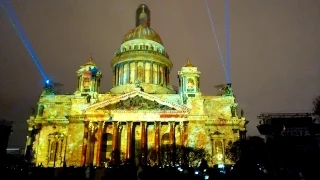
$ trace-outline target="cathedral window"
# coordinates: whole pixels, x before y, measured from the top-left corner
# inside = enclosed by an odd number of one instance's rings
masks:
[[[49,161],[55,161],[56,158],[58,154],[57,154],[58,152],[59,144],[56,140],[55,142],[52,142],[51,145],[49,152],[50,153],[49,156]]]
[[[162,66],[160,66],[159,71],[159,83],[163,85],[164,83],[164,78],[163,75],[164,77],[164,73],[163,70],[164,72],[164,67]]]
[[[50,163],[52,165],[60,165],[63,160],[63,150],[65,139],[65,138],[64,134],[56,132],[55,133],[49,134],[48,139],[48,163]]]
[[[123,80],[123,84],[125,84],[129,82],[129,64],[127,63],[123,65],[123,78],[122,76]]]
[[[83,87],[86,91],[87,90],[90,88],[90,78],[88,77],[84,77],[83,80]]]
[[[140,64],[138,67],[138,77],[137,77],[140,82],[142,81],[143,75],[143,68]]]
[[[136,50],[140,47],[138,45],[134,45],[134,50]]]
[[[215,142],[215,152],[217,160],[221,161],[223,158],[223,149],[224,151],[222,141],[218,140]]]
[[[38,111],[38,115],[41,116],[43,115],[44,107],[43,105],[40,105]]]
[[[151,81],[151,65],[148,61],[146,64],[145,62],[144,69],[144,76],[145,74],[144,81],[146,83],[150,83]]]
[[[152,69],[153,75],[152,74],[153,78],[152,76],[153,80],[153,83],[156,84],[157,84],[158,79],[157,74],[158,76],[158,65],[157,64],[153,64],[153,71]]]
[[[134,83],[136,78],[135,75],[135,63],[130,63],[130,67],[129,65],[130,71],[130,83]]]

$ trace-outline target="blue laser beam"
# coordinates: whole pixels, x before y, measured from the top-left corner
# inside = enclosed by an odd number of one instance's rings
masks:
[[[229,28],[229,4],[228,0],[225,0],[225,30],[226,46],[226,57],[227,73],[228,77],[227,81],[229,81],[226,83],[231,83],[231,74],[230,57],[230,45]]]
[[[11,3],[10,2],[6,2],[6,6],[4,0],[0,0],[0,4],[2,8],[3,8],[6,15],[12,25],[22,42],[32,59],[42,76],[46,82],[49,80],[45,74],[43,69],[34,51],[30,42],[25,34],[23,29],[21,25],[13,7]]]
[[[218,38],[215,31],[215,27],[214,25],[212,16],[210,12],[210,8],[209,8],[207,0],[204,0],[209,19],[211,24],[213,36],[217,46],[219,55],[223,68],[226,78],[226,81],[229,82],[228,72],[227,72],[224,62],[220,47],[219,43]]]

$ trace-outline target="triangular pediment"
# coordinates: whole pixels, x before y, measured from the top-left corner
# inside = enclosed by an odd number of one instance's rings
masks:
[[[89,111],[96,110],[174,110],[188,112],[189,110],[187,107],[164,100],[153,95],[139,91],[132,91],[132,92],[115,97],[112,98],[104,101],[93,104],[89,106],[84,109],[86,111],[91,110]]]
[[[175,108],[165,105],[161,104],[156,101],[152,101],[141,96],[137,95],[136,96],[128,98],[129,99],[121,100],[116,103],[107,105],[107,106],[97,109],[99,110],[135,110],[176,110]]]

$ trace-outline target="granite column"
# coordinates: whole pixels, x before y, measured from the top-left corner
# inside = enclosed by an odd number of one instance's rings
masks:
[[[127,142],[126,155],[126,159],[131,159],[132,153],[132,143],[133,145],[132,140],[132,122],[127,122]]]
[[[147,158],[147,133],[146,135],[147,122],[142,122],[140,123],[141,125],[141,149],[142,161],[146,166]]]

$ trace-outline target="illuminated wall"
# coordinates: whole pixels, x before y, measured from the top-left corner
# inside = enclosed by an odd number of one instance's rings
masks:
[[[43,112],[39,111],[37,116],[28,121],[29,125],[38,125],[40,132],[36,136],[33,146],[35,157],[35,162],[47,166],[62,166],[64,161],[69,165],[76,165],[80,166],[84,163],[83,158],[83,147],[86,142],[84,138],[86,132],[91,130],[88,126],[86,130],[85,122],[97,122],[104,121],[106,127],[103,133],[114,134],[112,122],[121,122],[121,126],[119,148],[125,154],[127,150],[127,134],[126,121],[136,122],[134,137],[137,141],[141,141],[141,127],[140,122],[145,121],[149,122],[146,128],[147,138],[146,143],[148,148],[155,147],[155,130],[154,121],[161,122],[160,133],[160,144],[164,144],[168,143],[166,138],[170,132],[170,128],[168,122],[174,122],[174,135],[176,144],[182,144],[181,139],[182,130],[181,122],[186,123],[186,139],[184,144],[191,147],[204,148],[210,153],[214,155],[214,159],[211,163],[228,162],[228,160],[219,159],[218,155],[223,157],[226,146],[229,141],[233,141],[239,138],[239,131],[244,129],[244,117],[239,118],[236,114],[232,114],[231,107],[236,105],[233,97],[219,96],[200,96],[188,99],[186,105],[183,104],[183,100],[179,94],[149,94],[141,91],[138,88],[130,93],[121,95],[109,94],[99,94],[96,99],[87,104],[87,97],[70,95],[69,99],[66,95],[43,96],[39,102],[39,106],[44,106]],[[52,146],[52,142],[59,141],[58,147],[60,148],[59,152]],[[94,148],[93,152],[98,153],[98,143],[94,141]],[[93,155],[93,164],[97,163],[97,155]],[[105,158],[110,158],[110,152],[104,154]],[[138,101],[135,103],[127,104],[132,100]],[[113,145],[111,140],[108,145]],[[56,157],[51,156],[56,152]],[[100,138],[95,134],[96,139]]]

